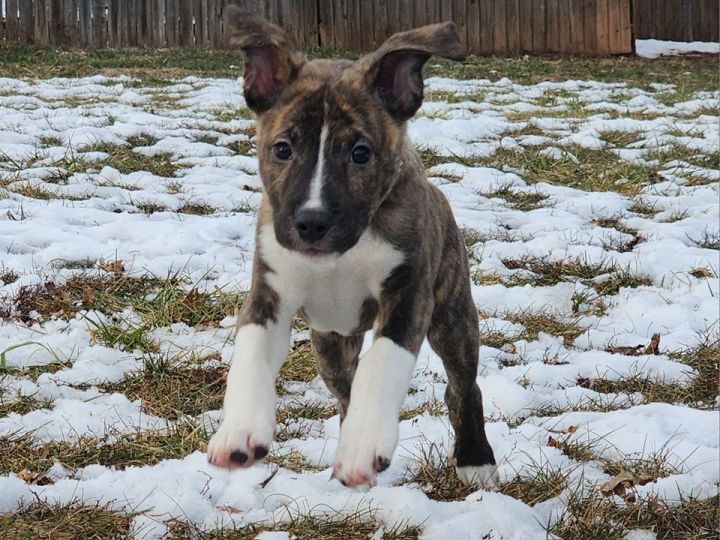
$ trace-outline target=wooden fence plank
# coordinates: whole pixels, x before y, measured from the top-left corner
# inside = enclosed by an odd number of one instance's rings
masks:
[[[610,53],[609,44],[609,17],[607,0],[597,0],[596,5],[596,14],[595,12],[596,26],[595,30],[596,36],[596,49],[593,53],[604,55]]]
[[[374,30],[373,25],[374,19],[373,6],[372,2],[365,1],[363,2],[358,2],[358,7],[360,14],[360,32],[361,50],[364,52],[368,52],[375,49]]]
[[[468,43],[467,52],[471,54],[479,54],[481,50],[481,45],[480,38],[482,30],[480,26],[480,0],[468,0],[467,11],[467,35]]]
[[[99,48],[103,48],[107,46],[108,28],[108,16],[106,10],[106,0],[92,0],[91,9],[92,27],[91,43],[93,47]]]
[[[558,14],[559,52],[567,53],[572,52],[573,46],[572,17],[572,0],[558,0]]]
[[[478,5],[480,13],[480,52],[483,54],[490,54],[494,49],[494,2],[483,0],[478,0]]]
[[[546,43],[545,50],[548,52],[560,52],[560,28],[559,24],[560,16],[560,11],[559,0],[546,0],[546,25],[545,29],[546,35]]]
[[[635,51],[631,17],[630,0],[622,0],[620,3],[620,17],[619,21],[620,35],[620,47],[619,54],[629,54]]]
[[[529,52],[533,50],[533,41],[535,29],[533,23],[533,0],[520,0],[519,5],[519,18],[520,40],[520,50],[523,52]],[[539,0],[536,4],[542,4],[544,0]]]
[[[505,0],[494,0],[493,38],[493,52],[496,54],[505,54],[507,51],[507,19],[506,4]]]
[[[45,46],[49,44],[49,29],[47,23],[47,9],[46,4],[43,0],[34,2],[34,43],[39,46]]]
[[[31,0],[22,0],[19,4],[19,31],[20,35],[19,40],[23,43],[32,43],[33,39],[34,23],[33,5]]]
[[[468,45],[467,24],[467,0],[455,0],[453,3],[453,21],[455,22],[464,50],[467,50]]]
[[[547,28],[546,17],[548,0],[534,0],[533,2],[532,43],[532,47],[531,51],[540,53],[548,50],[547,37]]]
[[[597,49],[597,0],[584,0],[583,5],[584,26],[583,29],[584,44],[582,52],[586,54],[593,54]]]
[[[5,33],[9,42],[14,42],[19,41],[19,30],[20,32],[18,16],[18,0],[6,0],[6,10]]]
[[[583,53],[584,51],[584,6],[582,0],[570,1],[571,25],[571,48],[570,52],[574,54]]]
[[[192,0],[178,0],[179,30],[178,38],[180,47],[194,48],[194,37],[192,15]]]
[[[167,47],[173,48],[179,46],[178,0],[166,0],[165,6],[166,18],[165,28],[166,36],[166,41]]]
[[[520,39],[519,16],[519,0],[507,0],[506,5],[507,46],[507,52],[511,54],[517,54],[520,50]]]
[[[81,46],[88,46],[92,44],[92,15],[91,0],[78,0],[78,41]]]
[[[319,45],[322,47],[335,47],[333,27],[333,4],[332,0],[318,0],[318,16],[319,22],[318,33]]]

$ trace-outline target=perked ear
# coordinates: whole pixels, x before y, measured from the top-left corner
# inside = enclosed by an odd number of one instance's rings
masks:
[[[422,67],[432,55],[455,60],[462,60],[466,57],[455,25],[452,21],[426,26],[395,34],[386,40],[379,49],[363,58],[362,62],[367,66],[368,80],[371,90],[392,116],[401,122],[412,117],[422,104],[423,92]]]
[[[245,59],[244,82],[244,96],[249,107],[257,113],[261,113],[271,107],[289,82],[296,77],[304,58],[293,49],[287,36],[281,28],[257,16],[230,5],[228,9],[235,28],[230,40],[231,44],[237,45],[242,49]]]

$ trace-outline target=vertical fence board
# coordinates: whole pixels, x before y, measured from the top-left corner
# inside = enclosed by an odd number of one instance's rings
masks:
[[[165,26],[167,47],[179,47],[179,30],[178,7],[178,0],[166,0],[165,6],[166,18],[166,22]]]
[[[33,41],[34,22],[33,3],[31,0],[21,0],[19,7],[19,41],[27,44]]]
[[[178,38],[178,46],[190,48],[194,47],[193,21],[192,18],[192,0],[178,0],[179,29]]]
[[[494,27],[493,23],[494,11],[494,5],[492,2],[484,0],[478,0],[479,15],[480,21],[480,54],[487,54],[493,51],[494,43]]]
[[[609,22],[609,18],[607,0],[596,0],[595,13],[595,24],[596,46],[594,53],[597,54],[604,55],[609,53],[609,38],[608,34]]]
[[[506,4],[505,0],[494,0],[493,27],[493,51],[498,54],[505,54],[507,50],[507,21]]]
[[[78,0],[78,38],[80,46],[88,46],[92,44],[92,19],[91,0]]]
[[[432,23],[433,22],[439,22],[433,18],[428,9],[428,2],[425,0],[413,0],[411,4],[408,16],[412,23],[411,27],[417,27]],[[453,0],[446,0],[448,5]]]
[[[480,26],[480,15],[479,0],[468,0],[467,7],[467,29],[468,51],[477,54],[481,48],[480,36],[483,29]]]
[[[319,41],[319,46],[324,47],[331,47],[335,46],[333,31],[333,4],[332,0],[318,0],[318,9],[319,27],[318,31]]]
[[[519,5],[519,17],[520,39],[520,50],[524,52],[529,52],[533,50],[533,42],[535,30],[533,23],[533,0],[520,0]],[[544,3],[544,0],[534,2],[540,4]]]
[[[6,0],[6,12],[5,31],[8,41],[11,42],[19,41],[19,31],[18,8],[18,0]]]
[[[47,7],[45,1],[41,0],[36,0],[34,3],[34,41],[36,45],[45,46],[49,44],[49,30],[47,22]]]
[[[532,51],[537,52],[548,51],[547,40],[547,21],[546,17],[548,0],[542,0],[540,1],[532,1],[533,7],[532,36]]]
[[[519,0],[508,0],[506,3],[506,15],[507,37],[507,53],[516,54],[520,51],[520,39],[519,16]]]
[[[387,0],[373,0],[373,10],[374,14],[373,23],[373,30],[374,42],[378,45],[382,43],[386,36],[387,4]]]
[[[461,42],[466,51],[468,46],[467,22],[467,0],[455,0],[453,3],[453,20],[456,24],[459,34]],[[439,22],[437,21],[427,21],[430,22]]]
[[[597,14],[596,10],[598,2],[597,0],[584,0],[584,27],[583,31],[584,37],[584,45],[582,52],[586,54],[593,54],[597,49]]]

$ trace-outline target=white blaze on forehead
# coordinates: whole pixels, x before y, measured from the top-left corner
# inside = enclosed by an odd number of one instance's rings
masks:
[[[321,129],[319,145],[318,157],[311,181],[308,200],[301,206],[306,209],[322,209],[324,206],[321,198],[321,194],[323,185],[324,165],[324,151],[328,133],[327,125],[324,122]]]

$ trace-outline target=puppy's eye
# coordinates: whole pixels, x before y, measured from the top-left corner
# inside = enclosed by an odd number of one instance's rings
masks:
[[[292,149],[290,145],[286,142],[277,142],[273,147],[273,152],[276,158],[280,160],[288,160],[292,155]]]
[[[364,164],[368,162],[371,156],[371,150],[366,146],[362,145],[358,145],[353,148],[351,155],[351,158],[354,164]]]

